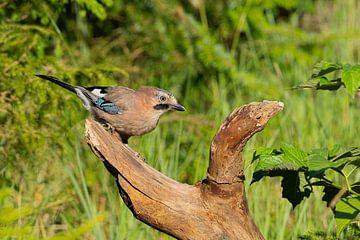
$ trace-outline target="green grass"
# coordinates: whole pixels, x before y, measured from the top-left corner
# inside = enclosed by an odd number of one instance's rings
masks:
[[[244,30],[250,40],[246,42],[240,40],[238,55],[234,56],[236,64],[231,74],[213,71],[206,80],[194,79],[192,70],[173,76],[165,72],[164,61],[160,61],[159,68],[164,68],[165,76],[159,77],[155,66],[149,64],[146,78],[140,75],[137,81],[134,77],[124,75],[121,70],[132,63],[123,63],[120,57],[112,55],[110,60],[104,58],[99,50],[106,39],[99,39],[88,45],[74,37],[74,44],[57,36],[54,45],[59,44],[70,59],[59,62],[53,59],[49,64],[40,57],[28,60],[23,69],[28,75],[9,74],[1,64],[0,87],[6,86],[12,76],[20,87],[13,94],[20,97],[26,91],[26,97],[10,103],[2,99],[5,95],[0,95],[0,101],[4,107],[0,112],[0,119],[3,124],[0,128],[0,173],[0,208],[17,208],[20,213],[11,224],[0,221],[0,237],[3,226],[19,229],[3,239],[29,239],[30,234],[34,239],[48,239],[54,236],[88,239],[172,239],[135,219],[120,198],[114,179],[90,150],[84,140],[84,120],[87,114],[76,97],[30,76],[35,72],[43,72],[48,68],[62,76],[61,72],[66,72],[67,81],[85,84],[121,84],[136,87],[140,85],[155,85],[172,91],[189,110],[184,113],[170,113],[163,116],[156,130],[144,136],[130,139],[130,145],[143,156],[149,164],[168,176],[182,182],[193,184],[206,177],[211,139],[226,116],[236,107],[253,101],[278,100],[285,102],[285,109],[270,122],[264,131],[255,135],[248,143],[244,152],[247,197],[250,210],[265,239],[297,239],[301,235],[313,235],[317,232],[324,232],[329,238],[335,231],[335,221],[331,212],[321,200],[321,193],[317,192],[293,210],[290,203],[281,198],[281,188],[279,179],[266,179],[249,186],[253,169],[250,163],[254,149],[258,146],[277,146],[284,141],[305,149],[325,146],[330,147],[337,143],[347,146],[359,146],[360,118],[360,104],[342,89],[336,92],[294,91],[289,89],[296,84],[307,80],[311,72],[311,65],[321,59],[353,63],[359,62],[360,22],[358,15],[360,7],[356,0],[345,0],[330,4],[326,1],[318,1],[313,16],[318,16],[321,33],[310,32],[303,38],[294,36],[274,25],[268,30],[274,32],[273,38],[253,39],[250,31]],[[301,41],[304,49],[309,42],[320,42],[310,54],[306,54],[293,41]],[[109,74],[103,69],[111,63],[118,68],[116,73]],[[201,9],[201,24],[208,24],[204,14],[205,9]],[[31,214],[21,214],[28,208],[32,209]],[[10,193],[1,194],[6,189],[11,189]],[[29,65],[31,61],[36,65],[35,69]],[[102,62],[96,62],[97,55]],[[74,66],[67,61],[75,61]],[[117,81],[108,79],[113,76]],[[67,41],[64,48],[62,41]],[[7,89],[0,88],[2,93]]]

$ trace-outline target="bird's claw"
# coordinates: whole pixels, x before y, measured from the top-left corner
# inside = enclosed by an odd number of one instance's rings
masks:
[[[104,123],[103,126],[104,127],[106,131],[110,132],[112,135],[115,131],[115,128],[109,124],[108,123]]]

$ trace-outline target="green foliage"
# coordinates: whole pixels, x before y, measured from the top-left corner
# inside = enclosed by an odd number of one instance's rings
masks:
[[[24,227],[0,227],[0,237],[4,238],[12,236],[15,237],[25,237],[28,239],[35,239],[32,235],[31,237],[32,227],[30,226],[26,226]]]
[[[337,228],[337,236],[339,237],[341,232],[352,223],[359,218],[360,208],[360,190],[358,187],[358,182],[350,182],[350,176],[357,175],[360,161],[360,150],[357,148],[352,148],[338,155],[333,154],[337,151],[331,150],[333,157],[331,157],[327,149],[320,149],[316,155],[308,154],[307,158],[303,158],[303,165],[299,168],[295,169],[284,169],[285,173],[278,173],[276,166],[286,163],[290,157],[283,151],[279,153],[281,157],[270,155],[277,150],[266,150],[270,154],[263,155],[261,148],[259,155],[255,155],[254,159],[259,158],[266,158],[270,167],[264,168],[261,164],[257,166],[254,176],[261,174],[254,179],[257,181],[264,175],[273,176],[283,176],[283,182],[287,177],[287,171],[291,170],[298,177],[298,172],[303,171],[307,182],[304,187],[310,187],[307,193],[307,197],[309,196],[313,186],[323,186],[324,195],[323,200],[334,209]],[[311,88],[323,90],[337,90],[343,85],[349,93],[354,96],[360,89],[360,65],[356,64],[355,65],[345,64],[344,65],[323,61],[313,66],[312,80],[304,84],[300,85],[295,88]],[[283,197],[285,197],[292,203],[294,207],[305,197],[299,189],[299,184],[296,184],[296,192],[290,196],[284,194],[291,186],[287,186],[283,185]],[[343,186],[329,180],[329,173],[329,169],[343,176],[346,184]],[[314,177],[320,181],[311,182]],[[262,173],[264,169],[268,172],[266,174]],[[294,148],[293,151],[301,151],[301,150]],[[328,74],[332,74],[330,81]],[[338,146],[333,148],[338,150]],[[310,172],[315,170],[315,174]]]
[[[360,86],[360,65],[354,65],[346,64],[343,66],[342,79],[342,80],[346,88],[350,94],[355,95],[355,94]]]
[[[295,208],[305,197],[309,197],[314,190],[315,186],[322,186],[324,194],[322,200],[327,202],[327,205],[334,208],[337,227],[337,235],[339,236],[346,226],[357,219],[360,208],[360,202],[358,199],[360,196],[360,189],[357,182],[352,182],[353,177],[357,175],[360,161],[360,148],[351,148],[340,152],[340,146],[336,145],[330,149],[324,148],[311,150],[310,152],[306,152],[298,148],[288,144],[283,144],[280,149],[268,148],[260,148],[256,150],[253,157],[253,161],[257,161],[253,178],[253,183],[258,181],[267,176],[272,177],[282,177],[282,197],[286,198]],[[334,173],[343,177],[345,184],[343,185],[334,180],[332,181]]]
[[[342,231],[350,224],[355,222],[354,220],[359,216],[360,210],[360,196],[356,197],[352,197],[342,198],[341,199],[336,205],[336,208],[335,215],[337,227],[337,236],[339,236]]]
[[[29,206],[23,206],[19,207],[14,206],[10,207],[0,207],[0,238],[5,239],[11,237],[22,237],[28,239],[38,239],[33,232],[34,226],[27,224],[23,224],[28,220],[36,216],[37,212],[42,211],[42,209],[38,208],[32,208]],[[52,240],[71,239],[78,239],[88,233],[98,224],[105,220],[105,214],[97,214],[97,215],[78,226],[69,230],[65,233],[60,233],[53,236],[49,238],[43,238],[46,239]],[[12,189],[8,188],[0,188],[0,203],[5,204],[11,203],[11,198],[19,194]]]
[[[335,71],[338,70],[342,69],[342,65],[337,64],[335,63],[331,63],[324,61],[323,61],[314,65],[313,69],[312,78],[316,78],[321,77],[327,74]]]
[[[47,239],[52,240],[74,240],[78,239],[84,235],[85,234],[91,231],[96,225],[97,224],[104,221],[105,217],[105,215],[104,214],[100,214],[89,220],[85,222],[76,228],[70,230],[66,233],[56,235]]]
[[[306,78],[305,73],[311,64],[321,59],[333,59],[337,62],[358,62],[359,50],[357,43],[360,35],[358,18],[359,6],[352,1],[274,0],[185,1],[174,0],[122,1],[38,0],[21,1],[3,0],[0,5],[0,209],[12,209],[10,216],[30,207],[31,212],[1,226],[2,238],[11,239],[29,234],[25,238],[42,239],[77,236],[85,232],[80,238],[109,239],[171,239],[136,220],[120,200],[114,181],[89,150],[83,139],[83,121],[88,115],[76,97],[48,83],[35,78],[34,74],[51,74],[71,83],[81,85],[122,85],[136,88],[142,85],[155,85],[172,91],[188,109],[186,115],[169,114],[163,117],[158,128],[144,137],[131,139],[130,144],[146,158],[147,162],[165,174],[182,182],[193,184],[205,178],[210,140],[220,123],[233,108],[244,103],[266,99],[280,99],[288,106],[284,115],[273,120],[267,129],[248,143],[244,159],[250,159],[254,146],[278,146],[281,140],[310,149],[320,145],[333,145],[341,139],[343,145],[353,145],[360,129],[356,122],[360,117],[357,105],[339,90],[338,97],[285,90]],[[308,187],[303,184],[305,169],[319,169],[329,159],[304,151],[310,163],[297,175],[289,175],[288,181],[270,181],[266,178],[247,189],[250,211],[266,239],[288,239],[316,231],[323,233],[324,238],[335,235],[335,220],[331,214],[323,214],[327,210],[316,193],[307,198]],[[305,154],[301,150],[292,154],[292,146],[283,146],[286,152],[268,157],[278,157],[277,162],[285,161],[281,154],[287,154],[291,159],[282,166],[266,160],[262,164],[272,167],[299,169]],[[299,181],[285,195],[290,198],[294,193],[301,193],[305,198],[294,211],[288,202],[280,200],[277,194],[281,185],[291,185],[293,180]],[[331,84],[333,89],[343,87],[342,76],[338,75],[343,68],[315,78],[325,89]],[[353,223],[340,234],[340,238],[347,239],[358,230]],[[103,212],[107,214],[103,224],[90,222]],[[334,171],[335,178],[330,180],[343,186],[344,177]],[[351,173],[350,183],[354,184],[359,181],[357,171]],[[252,174],[252,167],[245,161],[247,180]],[[339,189],[328,187],[325,195],[330,197]],[[349,73],[349,84],[354,85],[354,73]],[[351,166],[344,166],[345,175],[351,172]],[[76,228],[91,223],[84,231]],[[357,191],[357,185],[352,185],[352,190]],[[325,172],[332,171],[330,165]]]
[[[13,222],[32,213],[32,209],[29,207],[23,207],[21,208],[1,208],[0,211],[0,224],[8,224]]]
[[[111,0],[104,0],[100,2],[99,2],[96,0],[76,0],[75,2],[79,4],[81,6],[85,7],[97,17],[101,20],[107,19],[106,18],[107,16],[105,7],[100,3],[102,2],[106,7],[110,7],[113,5],[113,1]],[[80,12],[81,16],[85,15],[85,11],[81,11],[83,12]]]
[[[312,88],[322,90],[338,90],[343,85],[349,93],[354,96],[360,87],[360,65],[356,64],[354,65],[346,64],[342,65],[323,61],[314,65],[313,72],[311,76],[311,80],[304,84],[299,85],[295,88]],[[334,74],[330,77],[330,81],[328,74]]]

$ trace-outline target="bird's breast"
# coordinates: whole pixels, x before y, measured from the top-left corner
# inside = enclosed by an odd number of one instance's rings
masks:
[[[135,136],[142,135],[151,131],[156,127],[160,116],[152,114],[140,113],[135,113],[123,111],[122,113],[114,115],[106,115],[105,121],[115,128],[116,131],[125,135],[131,136]]]

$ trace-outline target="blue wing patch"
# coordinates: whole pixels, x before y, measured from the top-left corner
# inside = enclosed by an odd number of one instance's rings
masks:
[[[120,113],[122,110],[117,106],[113,103],[108,101],[103,98],[98,98],[95,102],[95,106],[104,111],[113,114]]]

